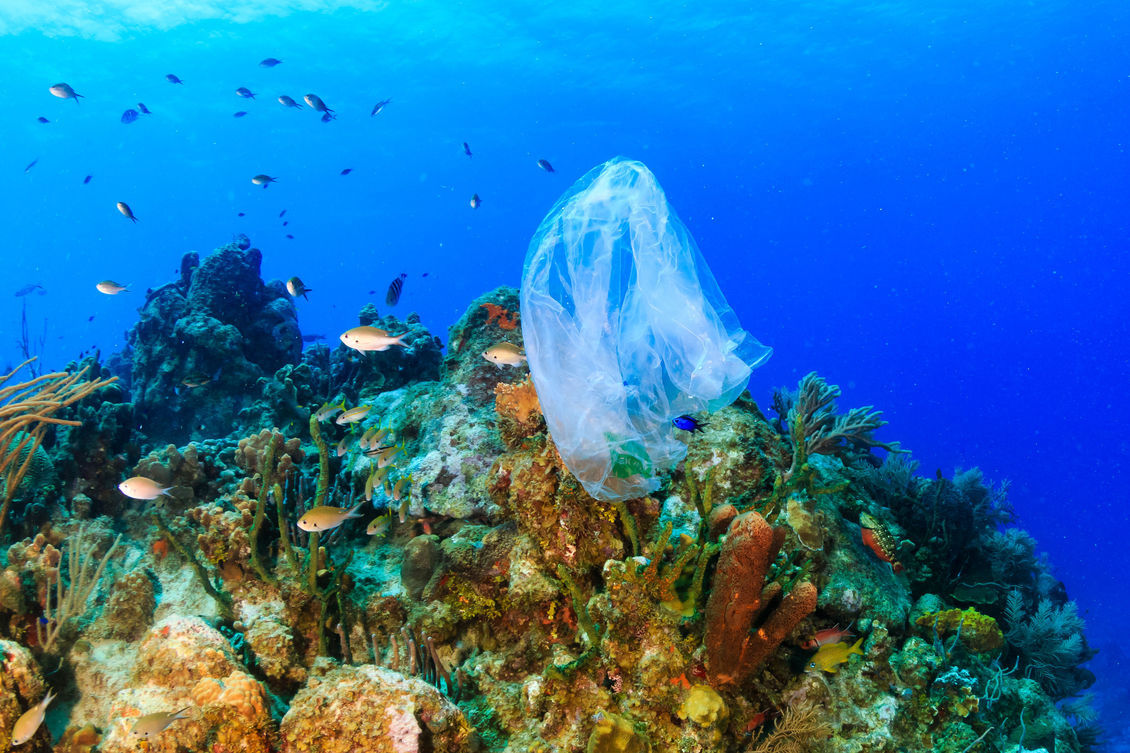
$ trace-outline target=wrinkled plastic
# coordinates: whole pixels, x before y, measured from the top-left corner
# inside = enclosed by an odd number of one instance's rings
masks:
[[[653,174],[641,163],[617,158],[589,171],[557,203],[538,227],[527,252],[521,290],[522,333],[529,367],[551,435],[566,465],[594,498],[617,501],[642,496],[658,489],[658,476],[683,458],[687,448],[676,436],[670,420],[682,414],[716,410],[733,402],[745,387],[752,369],[764,363],[773,352],[743,330],[688,232],[672,210]]]

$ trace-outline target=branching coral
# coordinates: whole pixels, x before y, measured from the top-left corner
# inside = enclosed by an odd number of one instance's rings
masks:
[[[68,547],[69,583],[64,585],[61,572],[56,571],[54,599],[49,582],[47,588],[44,609],[45,625],[37,622],[38,639],[45,652],[50,652],[56,647],[60,633],[72,618],[79,618],[85,613],[87,602],[97,586],[106,565],[121,539],[120,534],[100,558],[95,558],[99,543],[85,539],[86,527],[80,524],[75,539]]]
[[[115,381],[116,377],[84,381],[86,368],[74,373],[59,372],[38,376],[29,381],[12,384],[7,384],[19,370],[36,359],[28,359],[6,375],[0,377],[0,479],[3,485],[3,496],[0,502],[0,531],[2,531],[15,491],[35,456],[35,451],[43,441],[48,427],[52,425],[79,426],[81,422],[54,417],[57,411],[82,399],[98,389]]]
[[[721,553],[707,606],[705,642],[708,656],[707,671],[714,685],[740,685],[817,606],[817,588],[807,581],[796,586],[767,615],[756,630],[750,631],[783,592],[781,584],[769,581],[769,571],[785,538],[785,529],[774,529],[755,511],[738,516],[731,525]]]

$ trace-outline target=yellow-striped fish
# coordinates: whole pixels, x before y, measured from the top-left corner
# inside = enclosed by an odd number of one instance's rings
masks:
[[[332,404],[327,401],[316,411],[314,415],[317,421],[322,422],[326,421],[339,411],[346,409],[344,398],[340,404]]]
[[[391,516],[386,510],[386,513],[376,518],[367,526],[366,533],[370,536],[382,536],[387,533],[391,525]]]
[[[335,421],[338,425],[343,425],[360,421],[368,414],[372,406],[366,405],[362,405],[349,409],[338,415]]]

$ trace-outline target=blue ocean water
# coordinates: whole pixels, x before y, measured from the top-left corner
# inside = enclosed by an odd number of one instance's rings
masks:
[[[1130,51],[1130,7],[1118,2],[720,3],[394,3],[344,2],[155,4],[120,0],[109,3],[31,4],[0,7],[0,77],[5,143],[0,159],[0,204],[4,209],[4,289],[0,289],[0,366],[17,363],[22,307],[45,364],[56,369],[88,349],[121,350],[145,290],[173,279],[184,251],[206,252],[244,232],[263,253],[265,278],[301,277],[314,292],[299,305],[302,330],[335,340],[370,300],[384,313],[384,291],[393,277],[407,273],[399,316],[413,310],[441,337],[475,296],[499,284],[518,285],[528,238],[557,197],[590,168],[617,154],[641,160],[654,172],[698,243],[747,329],[776,350],[749,385],[759,403],[813,369],[844,388],[843,407],[875,404],[891,423],[879,436],[912,450],[926,475],[979,465],[991,481],[1012,480],[1011,500],[1087,618],[1099,706],[1115,739],[1130,702],[1120,678],[1127,585],[1128,348]],[[324,124],[310,108],[285,109],[275,97],[317,93],[338,117]],[[106,278],[132,283],[131,294],[104,297],[93,285]],[[47,92],[64,81],[85,97],[77,104]],[[122,113],[141,102],[153,113],[123,124]],[[126,201],[140,221],[131,224],[114,206]],[[250,181],[258,173],[279,179],[264,190]]]

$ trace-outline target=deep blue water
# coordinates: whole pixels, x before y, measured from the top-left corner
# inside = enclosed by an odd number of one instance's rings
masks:
[[[1117,673],[1128,669],[1119,652],[1130,593],[1127,577],[1128,356],[1130,51],[1130,6],[1120,2],[757,3],[567,3],[292,3],[194,3],[192,11],[155,10],[144,0],[120,0],[99,10],[0,9],[0,92],[5,143],[0,158],[4,282],[0,294],[0,365],[18,361],[14,343],[25,299],[33,337],[45,329],[44,361],[56,368],[91,346],[120,350],[145,290],[171,280],[185,250],[207,251],[244,231],[264,253],[264,277],[300,276],[315,292],[299,306],[303,331],[336,338],[366,301],[383,307],[384,290],[397,273],[409,274],[397,313],[416,311],[441,337],[474,297],[499,284],[518,285],[528,238],[561,192],[593,166],[619,154],[646,162],[696,239],[746,328],[776,351],[750,384],[759,401],[813,369],[845,389],[841,407],[874,404],[891,423],[880,436],[911,448],[926,474],[977,465],[992,480],[1010,479],[1020,523],[1036,536],[1088,620],[1100,697],[1111,733],[1130,704]],[[275,101],[316,92],[339,116],[329,123]],[[105,277],[132,283],[137,292],[109,298],[93,288]],[[47,87],[64,80],[85,97],[80,104],[51,96]],[[125,125],[119,117],[140,100],[154,113]],[[260,172],[279,178],[265,191],[249,180]],[[44,285],[44,295],[12,296],[30,282]],[[114,207],[129,202],[140,222],[130,224]],[[253,102],[235,96],[240,85],[260,94]],[[555,175],[536,168],[538,158],[551,160]],[[392,102],[375,118],[370,108],[387,97]],[[284,61],[274,69],[257,66],[267,56]]]

